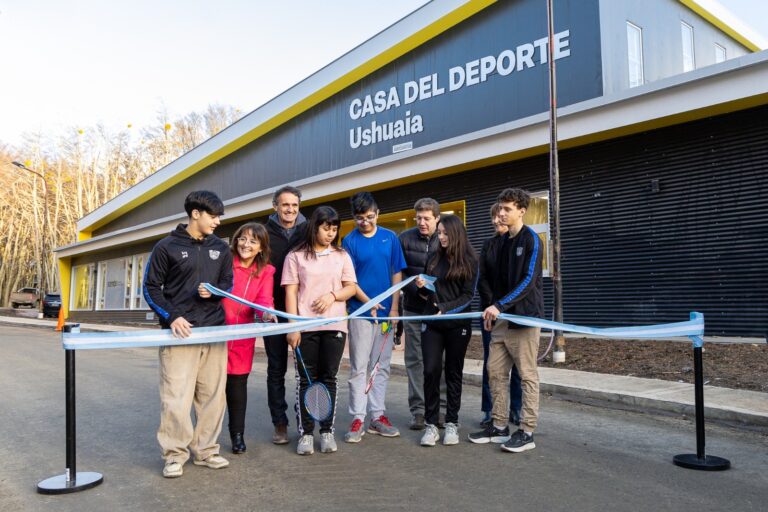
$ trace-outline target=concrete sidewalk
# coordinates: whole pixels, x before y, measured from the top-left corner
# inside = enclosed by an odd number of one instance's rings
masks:
[[[693,416],[695,411],[694,400],[694,388],[693,384],[543,367],[539,367],[541,393],[551,393],[554,397],[580,402],[605,405],[646,412],[660,412],[670,414]],[[705,417],[709,420],[715,420],[741,427],[763,429],[768,427],[768,394],[754,391],[705,386]],[[0,324],[22,325],[54,329],[57,321],[28,318],[0,316]],[[482,382],[482,361],[469,359],[465,361],[464,376],[465,383],[479,386]],[[106,332],[140,330],[145,328],[96,324],[81,324],[81,329]],[[392,372],[405,374],[404,355],[403,350],[394,350],[392,360]],[[257,338],[257,347],[263,347],[261,340]],[[704,362],[706,372],[706,356]]]

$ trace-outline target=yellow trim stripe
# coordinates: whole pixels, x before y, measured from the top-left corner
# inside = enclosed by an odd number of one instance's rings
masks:
[[[63,315],[65,319],[69,317],[69,306],[71,286],[71,258],[58,258],[58,265],[60,285],[61,301],[61,308],[63,311]]]
[[[680,0],[678,1],[684,5],[735,40],[753,52],[758,52],[762,49],[712,13],[693,0]]]
[[[177,174],[90,225],[87,229],[92,230],[100,228],[216,162],[301,114],[372,73],[491,5],[498,0],[469,0],[463,5],[408,37],[300,101],[242,136],[190,166]]]

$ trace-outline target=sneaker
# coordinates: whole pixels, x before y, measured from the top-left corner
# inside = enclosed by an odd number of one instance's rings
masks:
[[[349,430],[344,437],[345,442],[350,443],[356,443],[360,442],[365,432],[363,429],[363,421],[359,419],[355,419],[352,423]]]
[[[492,417],[490,411],[486,412],[484,412],[483,418],[480,420],[479,425],[481,428],[485,428],[491,425],[492,423]]]
[[[495,443],[503,443],[509,440],[510,435],[508,426],[503,429],[498,429],[492,424],[481,431],[469,434],[468,439],[472,442],[478,444],[486,444],[490,442]]]
[[[421,446],[429,446],[427,447],[435,446],[436,442],[440,440],[440,436],[438,428],[434,425],[430,424],[425,424],[425,431],[420,441]]]
[[[501,445],[501,449],[505,451],[516,453],[527,451],[535,448],[535,444],[533,438],[533,434],[526,434],[522,429],[518,430],[510,437],[508,441]]]
[[[445,428],[443,441],[443,445],[455,445],[459,443],[458,429],[458,425],[454,423],[449,422],[445,424]]]
[[[195,459],[193,462],[196,465],[205,466],[212,469],[219,469],[227,467],[229,465],[229,461],[223,457],[218,454],[214,454],[202,460]]]
[[[182,476],[183,472],[183,464],[173,461],[169,461],[165,463],[163,470],[163,477],[168,478],[176,478]]]
[[[302,455],[310,455],[314,453],[314,439],[312,434],[306,434],[302,435],[298,442],[297,447],[297,454]]]
[[[321,453],[332,453],[337,451],[337,445],[335,439],[334,434],[330,432],[325,432],[320,434],[320,449]]]
[[[409,429],[419,431],[424,430],[425,426],[425,418],[423,414],[417,413],[413,415],[411,420],[409,424]]]
[[[440,412],[439,415],[437,426],[440,429],[444,429],[445,427],[445,413]]]
[[[379,418],[371,420],[367,430],[368,433],[380,435],[384,437],[396,437],[400,435],[399,430],[393,426],[386,416],[382,415]]]
[[[278,445],[288,444],[289,440],[287,430],[287,425],[275,425],[272,437],[272,443]]]

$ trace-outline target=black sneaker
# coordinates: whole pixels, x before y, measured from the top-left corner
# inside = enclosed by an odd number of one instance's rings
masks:
[[[522,430],[517,430],[501,447],[502,450],[515,453],[523,452],[525,451],[534,449],[535,445],[533,437],[533,434],[527,434]]]
[[[468,437],[469,441],[478,444],[486,444],[490,442],[495,443],[504,443],[510,439],[510,433],[509,428],[499,429],[492,425],[490,425],[481,431],[469,434]]]

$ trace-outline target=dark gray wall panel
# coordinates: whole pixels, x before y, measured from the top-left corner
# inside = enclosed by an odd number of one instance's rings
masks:
[[[448,69],[490,55],[497,56],[502,52],[547,36],[546,3],[538,0],[503,0],[379,70],[314,108],[113,222],[94,233],[101,234],[181,212],[185,195],[195,189],[210,189],[226,199],[318,175],[337,169],[390,155],[394,144],[411,142],[417,147],[546,111],[548,107],[547,66],[536,57],[536,65],[504,76],[494,73],[485,82],[448,92]],[[555,31],[570,30],[569,44],[570,56],[558,59],[559,104],[563,106],[600,96],[602,89],[598,0],[556,0],[557,17]],[[354,99],[396,86],[404,103],[403,84],[433,73],[438,73],[438,84],[447,89],[444,94],[354,120],[350,118],[349,106]],[[421,133],[352,149],[349,140],[349,130],[416,117],[422,116],[424,129]]]

